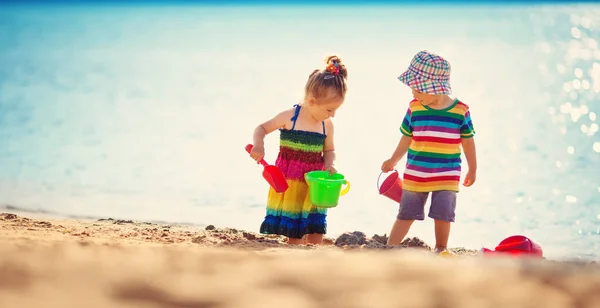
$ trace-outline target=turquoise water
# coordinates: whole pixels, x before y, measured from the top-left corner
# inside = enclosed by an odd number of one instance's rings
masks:
[[[329,235],[356,230],[379,234],[388,233],[398,207],[377,193],[376,183],[381,163],[391,154],[400,136],[398,129],[411,93],[395,79],[419,49],[429,49],[444,55],[453,65],[452,83],[455,94],[472,108],[479,162],[477,184],[461,191],[450,245],[493,248],[503,237],[522,233],[541,243],[548,258],[600,259],[600,98],[600,6],[570,6],[384,7],[265,6],[255,7],[100,6],[0,7],[0,203],[30,210],[44,210],[60,214],[222,225],[257,231],[264,214],[267,185],[260,175],[262,169],[251,161],[244,150],[256,125],[300,100],[307,75],[320,65],[326,53],[338,53],[348,65],[350,88],[346,102],[336,117],[337,168],[352,182],[352,189],[329,214]],[[433,223],[428,220],[414,225],[409,236],[418,236],[433,244]],[[278,135],[267,136],[267,161],[275,161]]]

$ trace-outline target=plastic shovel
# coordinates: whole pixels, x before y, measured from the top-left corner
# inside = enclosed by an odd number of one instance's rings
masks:
[[[264,169],[262,174],[265,179],[276,192],[279,193],[285,192],[289,187],[284,175],[279,168],[273,165],[269,165],[263,158],[260,162],[264,167]],[[248,144],[245,148],[249,154],[254,146],[252,144]]]

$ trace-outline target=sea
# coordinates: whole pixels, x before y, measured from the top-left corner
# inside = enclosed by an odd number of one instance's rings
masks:
[[[304,85],[311,70],[324,67],[325,55],[338,54],[349,71],[347,99],[334,118],[337,168],[352,185],[337,207],[329,210],[328,237],[358,230],[371,235],[389,233],[399,206],[377,192],[381,163],[391,155],[401,135],[399,128],[412,92],[397,80],[416,52],[429,49],[451,61],[453,95],[470,106],[476,133],[478,167],[476,184],[461,188],[449,246],[492,249],[505,237],[523,234],[542,246],[546,259],[600,260],[600,4],[503,4],[355,4],[351,5],[250,3],[219,4],[177,3],[0,3],[0,210],[50,214],[67,217],[128,219],[226,227],[257,231],[264,216],[268,185],[261,175],[263,168],[250,159],[243,147],[251,142],[254,127],[302,100]],[[429,219],[414,224],[409,234],[434,245],[433,222]],[[278,149],[278,132],[266,137],[266,161],[274,163]],[[403,171],[404,158],[397,169]]]

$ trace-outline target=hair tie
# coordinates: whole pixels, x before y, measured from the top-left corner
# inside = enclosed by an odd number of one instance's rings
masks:
[[[326,69],[328,71],[335,75],[338,75],[340,70],[339,65],[337,60],[334,60],[330,62],[332,63],[328,65]],[[329,79],[328,77],[327,79]]]

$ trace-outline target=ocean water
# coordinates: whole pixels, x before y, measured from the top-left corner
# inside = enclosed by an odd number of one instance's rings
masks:
[[[351,190],[329,214],[329,236],[356,230],[378,234],[389,233],[398,205],[376,193],[380,164],[391,155],[400,136],[398,129],[411,94],[396,78],[419,49],[430,49],[446,57],[453,65],[452,82],[454,94],[470,106],[477,134],[478,176],[475,186],[461,190],[450,246],[494,248],[501,239],[514,234],[525,234],[541,244],[548,258],[600,259],[600,5],[542,6],[507,5],[449,6],[175,6],[145,5],[0,6],[0,203],[27,210],[79,216],[107,217],[227,226],[257,231],[263,217],[268,186],[261,176],[262,169],[249,158],[243,147],[252,140],[253,127],[300,101],[306,78],[313,69],[322,67],[325,54],[338,53],[349,69],[349,94],[335,119],[338,170],[351,181]],[[432,220],[415,223],[409,235],[434,243]],[[266,138],[267,161],[273,162],[277,154],[278,134],[274,133]]]

